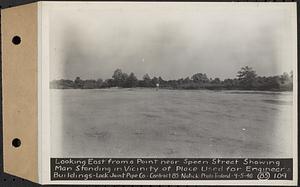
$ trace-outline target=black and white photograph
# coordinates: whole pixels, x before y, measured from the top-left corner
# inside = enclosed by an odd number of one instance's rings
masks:
[[[291,158],[295,155],[295,130],[296,126],[295,99],[297,69],[296,32],[296,20],[294,6],[262,3],[132,3],[71,3],[49,11],[48,21],[49,53],[50,121],[51,135],[51,157],[156,158]]]

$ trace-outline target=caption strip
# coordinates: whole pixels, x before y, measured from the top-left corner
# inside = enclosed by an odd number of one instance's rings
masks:
[[[293,159],[254,159],[246,158],[242,159],[224,158],[203,158],[199,159],[191,158],[174,159],[148,158],[123,158],[51,158],[51,180],[292,180],[293,163]]]

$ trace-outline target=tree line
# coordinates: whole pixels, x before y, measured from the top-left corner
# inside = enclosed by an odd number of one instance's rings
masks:
[[[104,80],[103,79],[91,80],[82,80],[79,76],[74,80],[68,80],[64,79],[58,80],[54,80],[50,82],[50,88],[55,89],[96,89],[116,87],[123,88],[132,88],[136,87],[153,88],[158,86],[158,83],[160,88],[173,89],[200,89],[223,90],[254,90],[277,91],[292,91],[293,87],[293,72],[287,73],[283,73],[282,75],[270,76],[258,76],[253,68],[246,66],[240,69],[237,73],[236,77],[232,79],[227,79],[221,80],[218,78],[213,79],[208,77],[205,73],[196,73],[190,77],[182,78],[175,80],[165,80],[161,77],[150,77],[147,73],[143,76],[142,80],[138,80],[134,73],[129,74],[125,73],[120,69],[115,70],[112,76],[112,78]]]

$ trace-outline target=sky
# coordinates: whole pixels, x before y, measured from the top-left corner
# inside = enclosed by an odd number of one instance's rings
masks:
[[[109,79],[118,67],[128,74],[132,72],[140,79],[147,73],[151,76],[160,76],[165,80],[189,77],[196,73],[205,73],[212,78],[218,77],[222,79],[236,77],[237,71],[242,67],[247,65],[253,67],[257,74],[263,76],[276,75],[291,71],[296,61],[296,17],[294,4],[253,3],[130,3],[70,3],[66,5],[59,3],[50,3],[44,8],[49,10],[49,18],[42,18],[49,21],[49,30],[50,80],[57,79],[74,79],[78,76],[84,79]]]

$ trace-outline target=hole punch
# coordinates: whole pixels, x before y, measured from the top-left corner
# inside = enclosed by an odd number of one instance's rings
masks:
[[[13,138],[12,145],[13,147],[17,148],[21,146],[21,140],[17,138],[15,138],[14,140]]]
[[[21,37],[19,36],[14,36],[12,39],[12,43],[16,45],[19,45],[21,42]]]

